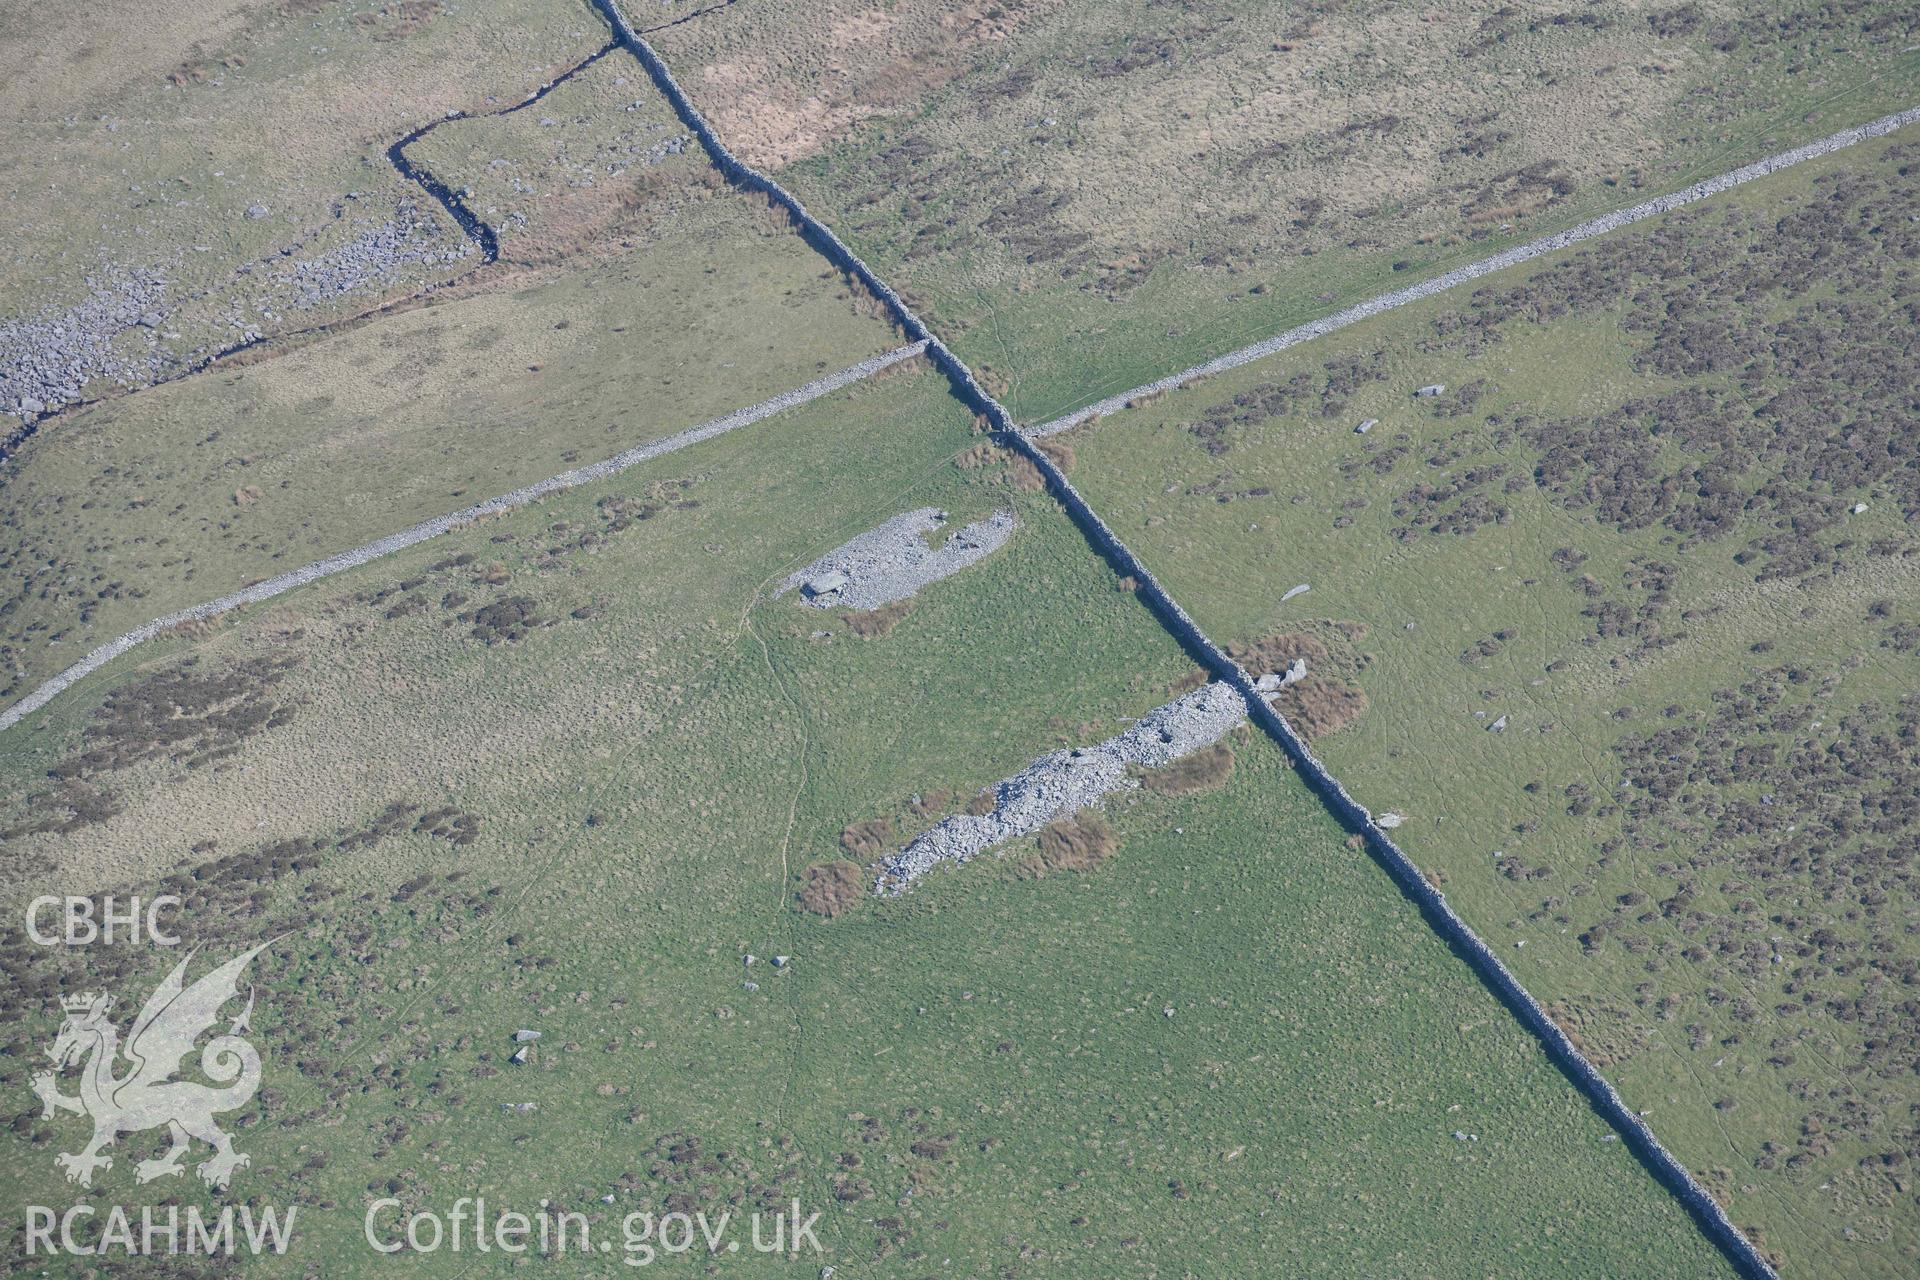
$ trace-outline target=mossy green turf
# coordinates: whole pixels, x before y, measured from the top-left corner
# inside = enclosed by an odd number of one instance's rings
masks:
[[[1249,640],[1312,617],[1365,623],[1369,709],[1358,724],[1315,745],[1332,770],[1373,810],[1406,816],[1396,836],[1538,997],[1600,1011],[1581,1032],[1610,1058],[1604,1070],[1679,1156],[1730,1199],[1732,1215],[1799,1268],[1823,1275],[1903,1275],[1919,1249],[1909,1197],[1858,1183],[1902,1137],[1912,1089],[1884,1072],[1861,1073],[1862,1039],[1828,968],[1811,978],[1781,966],[1753,983],[1734,965],[1672,965],[1672,953],[1702,940],[1661,919],[1650,930],[1663,963],[1619,947],[1587,948],[1578,935],[1617,903],[1666,899],[1685,881],[1696,909],[1719,921],[1754,918],[1753,937],[1802,936],[1819,917],[1858,950],[1859,902],[1816,896],[1809,866],[1746,877],[1723,865],[1684,871],[1706,832],[1679,822],[1655,852],[1620,842],[1620,818],[1569,812],[1570,779],[1609,806],[1624,771],[1613,747],[1708,706],[1764,669],[1816,673],[1790,703],[1811,702],[1815,731],[1867,705],[1898,706],[1920,676],[1911,654],[1888,647],[1869,602],[1888,598],[1901,618],[1920,595],[1912,553],[1867,557],[1867,545],[1907,537],[1896,498],[1874,485],[1834,496],[1866,507],[1818,536],[1842,549],[1830,572],[1760,582],[1733,558],[1745,535],[1683,548],[1658,522],[1629,533],[1549,498],[1530,478],[1539,453],[1485,421],[1589,416],[1696,381],[1644,372],[1611,311],[1575,311],[1535,325],[1516,319],[1476,357],[1440,341],[1437,319],[1467,301],[1455,296],[1424,303],[1113,417],[1073,436],[1077,485],[1216,641]],[[1386,378],[1363,386],[1335,418],[1295,414],[1229,430],[1216,457],[1186,428],[1212,407],[1334,361],[1379,353]],[[1616,584],[1635,559],[1671,563],[1670,644],[1636,652],[1631,638],[1598,641],[1576,575]],[[1489,492],[1509,513],[1462,535],[1431,529],[1403,542],[1395,496],[1421,480],[1438,486],[1495,460],[1528,483]],[[1746,188],[1701,212],[1736,203],[1760,236],[1815,197],[1826,174],[1892,174],[1882,150],[1916,140],[1914,130]],[[1412,389],[1489,378],[1498,388],[1465,416],[1435,419]],[[1787,1166],[1783,1152],[1841,1112],[1857,1119],[1805,1168]],[[1381,477],[1366,463],[1383,442],[1406,440],[1411,464]],[[1777,1017],[1810,989],[1832,997],[1836,1018]],[[1556,870],[1541,886],[1513,879],[1498,854]],[[1884,908],[1892,938],[1910,935],[1913,907],[1898,898]],[[1487,281],[1491,295],[1555,267],[1550,261]],[[1757,410],[1780,386],[1728,391]],[[1759,805],[1764,787],[1735,779],[1728,795]],[[1744,741],[1759,752],[1788,740],[1754,730]],[[1561,547],[1588,557],[1572,572],[1555,562]],[[1492,656],[1473,657],[1479,642],[1507,634]],[[1459,462],[1440,457],[1458,436],[1468,440]],[[1217,490],[1271,494],[1221,502]]]
[[[1067,1275],[1230,1273],[1701,1277],[1721,1267],[1702,1237],[1283,766],[1270,745],[1243,735],[1228,789],[1178,800],[1136,795],[1111,805],[1121,851],[1098,872],[1024,881],[997,857],[933,875],[908,896],[826,922],[792,909],[801,866],[835,855],[839,830],[939,787],[969,795],[1056,743],[1063,719],[1098,737],[1162,700],[1185,660],[1051,503],[950,463],[971,441],[967,420],[931,375],[897,375],[318,587],[119,665],[6,736],[6,768],[21,790],[69,745],[107,689],[194,652],[217,664],[269,652],[300,654],[297,714],[209,771],[149,762],[114,779],[127,811],[100,826],[7,849],[22,868],[51,855],[63,871],[28,870],[13,892],[149,883],[208,836],[226,853],[356,825],[394,799],[457,805],[484,818],[480,839],[458,850],[406,833],[278,882],[242,934],[296,927],[288,961],[259,962],[268,1096],[237,1137],[256,1162],[234,1191],[264,1203],[304,1195],[299,1253],[248,1272],[357,1276],[391,1269],[360,1240],[363,1204],[378,1194],[445,1209],[461,1194],[526,1208],[545,1196],[616,1222],[658,1194],[597,1201],[667,1133],[692,1133],[771,1172],[792,1152],[790,1194],[821,1210],[831,1257],[795,1261],[793,1274],[981,1274],[1007,1268]],[[961,517],[1008,503],[1023,521],[1010,546],[922,595],[890,634],[860,641],[831,616],[767,594],[785,572],[901,509],[936,504]],[[603,611],[486,648],[432,612],[388,619],[366,593],[424,574],[434,595],[453,572],[430,567],[461,550],[500,561],[552,617],[588,599]],[[636,493],[678,477],[699,507],[667,510],[582,556],[548,557],[558,526],[592,525],[598,497]],[[68,1202],[50,1158],[81,1138],[65,1120],[8,1135],[7,1204]],[[458,870],[500,890],[487,913],[389,899],[404,880]],[[841,1152],[862,1154],[875,1199],[833,1199]],[[434,1274],[489,1274],[508,1260],[443,1254],[406,1263]],[[93,1198],[136,1203],[128,1148]],[[503,1066],[517,1026],[545,1031],[529,1066]],[[316,879],[342,887],[337,906],[295,906]],[[916,1123],[953,1142],[944,1155],[909,1151]],[[793,956],[789,972],[742,968],[745,953]],[[15,1027],[25,1045],[51,1030],[51,1011]],[[891,1137],[863,1144],[860,1116],[878,1119]],[[197,1185],[149,1187],[204,1203]],[[722,1266],[776,1270],[746,1252]]]

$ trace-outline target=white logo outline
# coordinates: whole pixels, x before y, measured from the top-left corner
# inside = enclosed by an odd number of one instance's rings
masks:
[[[181,1162],[195,1138],[213,1148],[211,1156],[195,1168],[207,1186],[224,1191],[236,1170],[251,1163],[213,1119],[216,1115],[238,1109],[252,1099],[261,1082],[261,1057],[241,1033],[248,1030],[256,993],[249,987],[246,1008],[199,1052],[199,1068],[213,1084],[173,1079],[196,1040],[216,1023],[222,1006],[237,996],[239,975],[270,941],[237,956],[188,987],[183,977],[198,948],[186,955],[152,993],[134,1021],[122,1050],[118,1031],[106,1016],[114,997],[98,991],[62,998],[65,1019],[48,1054],[56,1066],[33,1076],[32,1087],[43,1103],[42,1120],[64,1111],[93,1118],[93,1137],[81,1151],[55,1155],[68,1181],[90,1188],[95,1170],[112,1168],[113,1158],[101,1152],[121,1135],[167,1126],[172,1144],[162,1156],[136,1164],[136,1179],[142,1183],[184,1172]],[[58,1072],[84,1063],[77,1097],[59,1093]],[[123,1056],[130,1069],[116,1077],[115,1065]]]

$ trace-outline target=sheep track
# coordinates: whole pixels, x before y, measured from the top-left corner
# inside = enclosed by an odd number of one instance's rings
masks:
[[[631,467],[756,422],[828,394],[922,353],[926,343],[917,342],[879,354],[775,397],[652,442],[634,447],[600,462],[565,472],[455,512],[425,520],[374,542],[337,554],[254,584],[210,602],[180,610],[151,621],[100,646],[0,714],[0,732],[10,729],[81,679],[134,648],[174,628],[213,617],[242,606],[258,603],[418,544],[479,520],[521,508],[549,495],[611,477]]]
[[[637,58],[727,179],[784,207],[809,243],[883,302],[909,336],[925,344],[926,355],[949,377],[959,398],[987,421],[1000,441],[1038,469],[1084,535],[1115,570],[1137,579],[1139,595],[1170,633],[1216,677],[1229,683],[1338,821],[1363,838],[1367,849],[1426,920],[1545,1049],[1550,1058],[1740,1274],[1753,1280],[1779,1280],[1776,1272],[1702,1184],[1665,1146],[1483,940],[1311,750],[1297,730],[1259,695],[1249,674],[1209,638],[1038,446],[1039,433],[1022,430],[967,366],[867,264],[790,191],[733,155],[689,98],[658,54],[629,24],[614,0],[593,0],[623,45]],[[1773,157],[1527,245],[1244,349],[1164,382],[1173,386],[1214,368],[1230,368],[1434,292],[1887,132],[1920,119],[1920,109],[1910,109]]]

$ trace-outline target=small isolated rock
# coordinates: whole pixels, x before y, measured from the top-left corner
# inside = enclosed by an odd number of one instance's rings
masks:
[[[250,220],[258,220],[269,216],[270,211],[267,206],[259,204],[253,204],[245,212],[245,217]]]
[[[1404,817],[1396,813],[1390,812],[1379,815],[1375,820],[1376,825],[1383,829],[1395,829],[1404,823]]]
[[[1370,418],[1363,421],[1357,425],[1354,429],[1355,434],[1365,434],[1378,424],[1378,420]]]
[[[1427,398],[1436,397],[1444,393],[1446,389],[1445,384],[1430,384],[1419,388],[1414,392],[1415,396]]]
[[[756,963],[757,957],[752,954],[747,954],[743,956],[743,962],[745,966],[750,968]]]
[[[1851,513],[1857,515],[1866,512],[1869,508],[1867,503],[1860,502],[1855,504],[1851,508]]]
[[[529,1060],[530,1056],[530,1052],[528,1048],[522,1047],[514,1052],[509,1058],[509,1062],[514,1065],[525,1065]]]
[[[1288,601],[1311,590],[1310,584],[1303,583],[1295,586],[1286,591],[1281,598],[1282,603]]]
[[[1163,1016],[1170,1019],[1174,1017],[1176,1012],[1174,1006],[1168,1005],[1163,1008]]]
[[[524,1044],[539,1040],[543,1033],[539,1031],[524,1028],[514,1031],[512,1038],[515,1043]]]
[[[771,958],[773,966],[777,969],[784,969],[788,967],[791,961],[791,957],[786,955],[777,955]]]
[[[1503,732],[1507,726],[1508,722],[1508,717],[1504,714],[1487,726],[1487,732],[1498,733]]]

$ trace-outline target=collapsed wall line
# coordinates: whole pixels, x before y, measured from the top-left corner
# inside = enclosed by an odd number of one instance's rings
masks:
[[[415,128],[389,146],[386,153],[389,161],[401,177],[416,184],[443,208],[465,234],[481,251],[484,265],[490,265],[499,259],[498,232],[466,204],[464,196],[445,183],[426,166],[413,161],[406,153],[407,147],[446,124],[459,121],[491,119],[519,112],[539,102],[559,87],[611,53],[618,43],[610,41],[574,65],[543,84],[520,101],[496,110],[471,113],[457,110]]]
[[[1347,308],[1046,421],[1026,430],[1035,437],[1046,437],[1127,408],[1132,401],[1178,389],[1198,379],[1237,368],[1368,319],[1572,245],[1707,198],[1752,181],[1886,134],[1920,121],[1920,105],[1852,127],[1666,194],[1596,217],[1559,232],[1511,248],[1421,282],[1372,297]]]
[[[634,466],[759,421],[818,398],[921,354],[927,344],[923,340],[885,352],[762,402],[628,450],[597,463],[570,470],[463,509],[420,522],[371,543],[327,557],[213,600],[159,617],[96,648],[78,662],[48,680],[0,714],[0,733],[9,729],[86,676],[134,648],[174,628],[279,596],[300,586],[355,568],[483,519],[521,508],[550,495],[611,477]]]
[[[981,385],[971,370],[853,250],[780,184],[739,159],[723,143],[655,51],[626,20],[615,0],[593,0],[625,47],[637,58],[724,175],[737,185],[760,193],[789,212],[804,236],[832,262],[868,288],[948,376],[961,400],[983,416],[1004,442],[1037,468],[1094,548],[1117,570],[1137,578],[1139,595],[1178,642],[1199,656],[1215,677],[1228,682],[1338,820],[1363,836],[1368,849],[1430,924],[1541,1043],[1551,1059],[1602,1116],[1624,1137],[1629,1147],[1743,1277],[1778,1280],[1776,1272],[1687,1168],[1664,1146],[1507,967],[1316,756],[1283,715],[1261,698],[1245,670],[1216,645],[1096,512],[1054,462]],[[1831,150],[1871,134],[1861,133]]]

